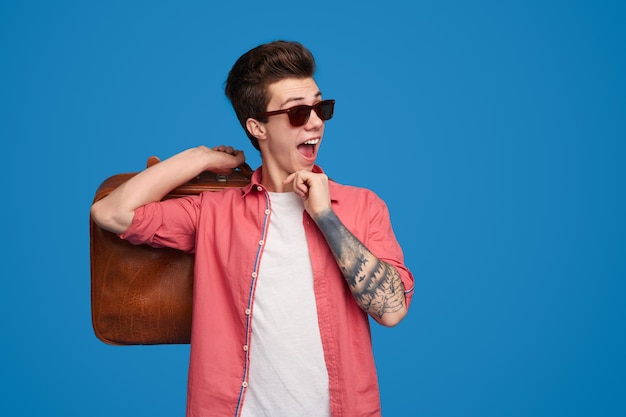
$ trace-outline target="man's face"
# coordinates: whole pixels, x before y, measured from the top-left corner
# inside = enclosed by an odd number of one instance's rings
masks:
[[[260,141],[263,152],[264,163],[274,174],[286,176],[298,170],[311,170],[316,160],[324,131],[324,121],[312,110],[308,120],[304,125],[295,127],[291,125],[287,114],[282,114],[270,116],[265,124],[266,138]],[[299,105],[314,105],[322,100],[321,93],[315,81],[311,78],[298,79],[290,78],[271,84],[268,89],[271,98],[267,107],[267,111],[281,110],[286,109]]]

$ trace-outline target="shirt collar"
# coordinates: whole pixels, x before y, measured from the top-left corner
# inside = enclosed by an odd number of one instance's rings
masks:
[[[266,191],[265,187],[260,183],[261,177],[261,166],[259,166],[253,173],[250,184],[243,188],[243,197],[247,196],[250,192],[254,190],[261,191]],[[338,196],[337,190],[338,184],[329,178],[329,189],[331,201],[338,201],[337,194]],[[319,165],[314,165],[312,171],[312,172],[317,173],[324,173],[323,169]]]

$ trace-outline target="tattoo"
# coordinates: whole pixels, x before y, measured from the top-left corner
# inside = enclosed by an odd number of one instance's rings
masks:
[[[358,303],[362,309],[376,318],[381,318],[387,313],[402,311],[405,305],[404,287],[399,274],[395,268],[380,260],[365,247],[343,224],[332,210],[327,210],[316,217],[316,223],[324,235],[349,287]]]

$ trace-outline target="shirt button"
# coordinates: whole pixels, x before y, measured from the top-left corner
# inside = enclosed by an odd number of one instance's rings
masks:
[[[251,311],[250,309],[246,309],[245,312],[246,315],[250,315]]]
[[[246,388],[248,385],[248,384],[245,380],[242,384],[242,387]]]
[[[252,275],[253,278],[256,278],[257,277],[257,273],[255,272],[253,272]]]
[[[262,246],[264,243],[264,241],[262,240],[259,241],[259,246]]]
[[[270,214],[270,210],[268,209],[266,209],[265,212],[266,215],[269,215]]]
[[[247,352],[248,350],[248,345],[244,345],[243,348],[243,350]]]
[[[257,191],[262,191],[263,190],[261,186],[257,186]]]

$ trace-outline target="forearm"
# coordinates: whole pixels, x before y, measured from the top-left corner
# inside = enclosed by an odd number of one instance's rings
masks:
[[[91,211],[94,221],[102,227],[116,233],[123,233],[131,223],[133,218],[135,209],[150,202],[157,201],[163,198],[168,192],[204,171],[210,165],[211,151],[204,147],[199,147],[186,150],[152,166],[134,176],[118,187],[107,196],[93,204]]]
[[[405,316],[407,311],[403,285],[399,273],[394,267],[379,259],[364,246],[343,224],[332,210],[328,209],[315,216],[314,220],[324,235],[350,289],[360,307],[369,314],[378,322],[387,326],[392,326],[398,323]]]

